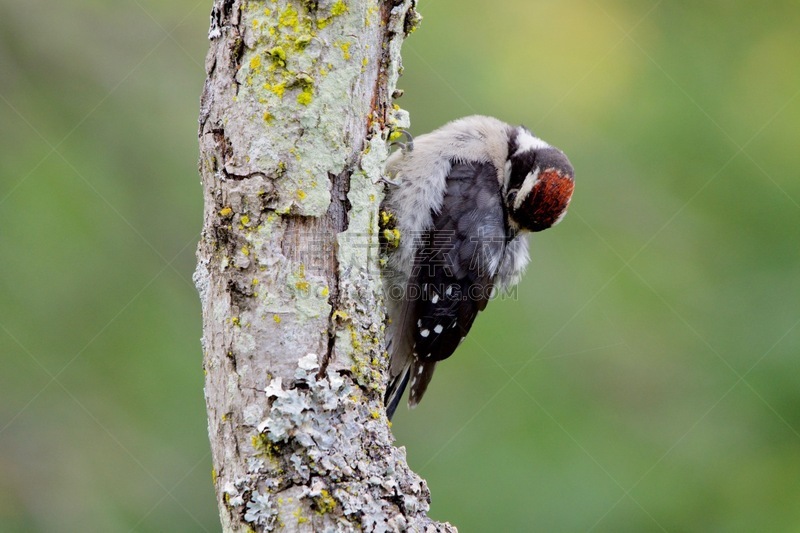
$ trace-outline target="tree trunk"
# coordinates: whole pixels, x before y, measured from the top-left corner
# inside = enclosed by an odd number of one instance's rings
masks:
[[[400,67],[400,45],[416,23],[415,0],[274,0],[268,1],[216,0],[213,7],[200,120],[200,169],[204,189],[205,215],[195,280],[202,299],[205,387],[213,461],[213,478],[224,531],[456,530],[428,519],[429,493],[425,482],[408,468],[403,449],[394,448],[382,401],[387,363],[383,334],[384,309],[379,269],[378,218],[384,187],[378,183],[387,154],[387,137],[394,129],[407,126],[407,116],[391,103]]]

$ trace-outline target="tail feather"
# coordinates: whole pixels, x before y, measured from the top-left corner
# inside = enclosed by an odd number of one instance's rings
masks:
[[[388,419],[391,420],[400,401],[409,380],[410,374],[411,366],[407,365],[398,375],[391,379],[387,387],[384,402],[386,406],[386,410]]]
[[[421,400],[432,378],[436,365],[437,361],[422,361],[415,358],[412,366],[410,379],[411,383],[409,394],[408,404],[410,408],[414,408]]]
[[[384,399],[387,415],[390,420],[393,416],[406,388],[410,383],[408,401],[409,408],[413,408],[419,403],[429,384],[437,361],[420,361],[415,352],[414,328],[407,327],[411,322],[414,309],[414,302],[404,299],[400,300],[391,298],[387,300],[388,314],[392,318],[392,322],[388,325],[386,334],[387,342],[387,350],[390,355],[389,372],[389,380]]]

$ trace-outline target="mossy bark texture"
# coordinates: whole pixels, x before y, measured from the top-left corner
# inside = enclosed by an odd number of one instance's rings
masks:
[[[414,9],[416,0],[215,0],[211,15],[210,42],[200,116],[200,165],[205,201],[204,222],[195,280],[202,299],[205,387],[213,461],[212,475],[224,531],[456,531],[451,525],[429,520],[429,492],[424,481],[408,469],[403,449],[395,448],[382,404],[386,358],[383,330],[384,314],[379,270],[378,221],[384,186],[378,182],[387,153],[387,139],[394,130],[407,126],[407,115],[391,103],[400,68],[400,45],[419,19]]]

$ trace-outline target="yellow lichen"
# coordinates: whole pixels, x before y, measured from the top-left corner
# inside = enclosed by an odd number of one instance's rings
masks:
[[[265,111],[263,115],[263,119],[264,121],[269,123],[270,122],[274,119],[274,117],[270,112],[266,111]]]
[[[312,87],[314,83],[314,79],[306,73],[298,73],[295,78],[295,84],[301,87],[305,88]]]
[[[302,190],[297,190],[296,194],[298,199],[302,201],[303,200],[307,197],[307,194]]]
[[[383,232],[383,236],[387,243],[390,247],[395,248],[399,246],[400,240],[400,231],[395,228],[393,229],[385,229]]]
[[[320,492],[320,496],[314,498],[317,508],[317,513],[321,515],[329,513],[335,510],[337,503],[336,501],[327,490],[323,489]]]
[[[375,5],[368,7],[367,11],[367,15],[364,20],[364,23],[365,27],[369,27],[372,23],[371,19],[375,14],[378,10],[378,9]]]
[[[259,433],[251,437],[251,442],[254,449],[258,455],[266,456],[273,459],[278,451],[278,446],[274,443],[263,433]]]
[[[278,46],[269,50],[268,53],[275,63],[282,67],[286,65],[286,52],[282,47]]]
[[[312,102],[313,98],[313,93],[311,88],[307,87],[302,92],[298,94],[297,98],[297,102],[302,105],[308,105]]]
[[[241,326],[240,319],[239,317],[233,317],[231,320],[232,324],[235,326],[239,327]]]
[[[294,28],[295,30],[298,25],[298,12],[293,6],[289,5],[279,16],[279,23],[281,26]]]
[[[224,218],[230,217],[232,215],[233,211],[230,207],[225,207],[219,211],[219,215]]]
[[[254,286],[259,284],[260,282],[258,278],[253,278],[252,283]]]
[[[281,82],[273,85],[265,84],[264,89],[269,90],[278,96],[282,98],[285,92],[286,86],[286,82]]]
[[[248,256],[250,255],[250,251],[248,247],[247,246],[243,246],[241,251],[243,255]]]
[[[334,44],[341,49],[343,54],[343,58],[346,60],[352,59],[351,58],[350,50],[351,44],[350,42],[343,41]]]
[[[320,293],[322,297],[328,297],[329,293],[330,292],[328,287],[326,285],[321,291]]]
[[[295,287],[299,290],[304,292],[308,292],[310,288],[310,283],[307,281],[299,281],[295,283]]]
[[[381,224],[385,226],[394,220],[394,215],[388,211],[381,211]]]
[[[331,11],[331,16],[334,17],[339,16],[347,12],[348,8],[343,0],[339,0],[332,6]]]
[[[250,219],[248,215],[242,215],[240,219],[240,223],[244,226],[245,226],[249,225],[250,221]]]
[[[293,516],[295,516],[298,524],[302,524],[308,522],[309,519],[305,517],[301,516],[301,510],[302,509],[298,508],[293,512]]]
[[[356,350],[360,350],[361,348],[361,343],[359,339],[358,335],[355,331],[351,329],[350,333],[351,335],[351,344],[355,351]]]
[[[261,57],[258,55],[256,55],[251,58],[250,63],[250,69],[253,70],[258,70],[261,66]]]

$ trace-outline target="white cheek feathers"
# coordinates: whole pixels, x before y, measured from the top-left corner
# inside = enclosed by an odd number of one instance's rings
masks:
[[[539,181],[539,175],[540,171],[537,167],[534,172],[528,174],[517,194],[514,201],[513,208],[515,210],[519,209],[523,202],[530,194]]]

